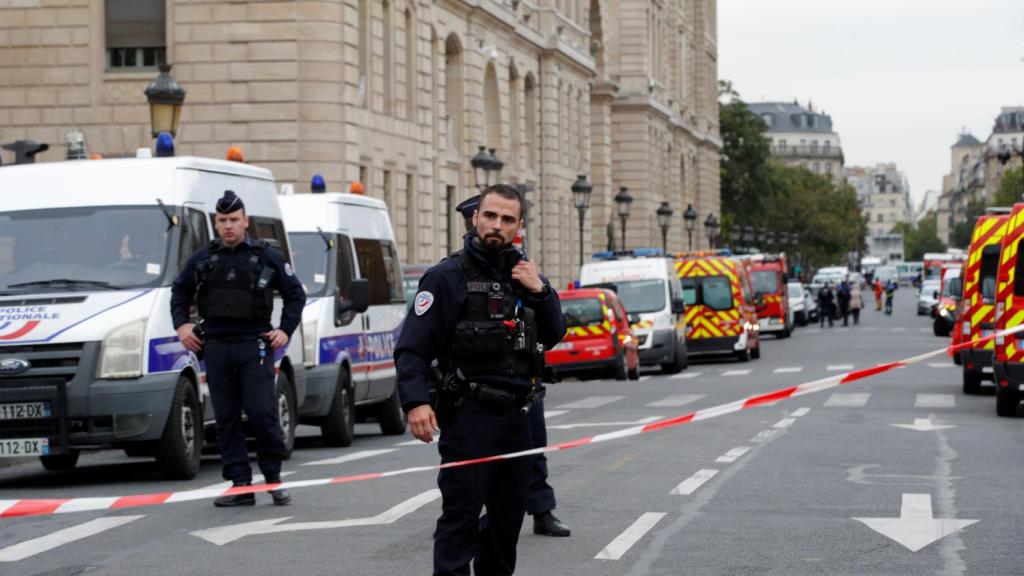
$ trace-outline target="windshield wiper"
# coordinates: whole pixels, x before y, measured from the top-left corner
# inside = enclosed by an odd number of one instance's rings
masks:
[[[333,246],[333,241],[328,234],[326,234],[318,225],[317,231],[321,238],[324,242],[326,246],[325,252],[329,251]]]
[[[122,288],[104,281],[81,279],[59,278],[61,279],[54,279],[42,280],[10,284],[5,288],[37,287],[40,286],[77,286],[82,285],[98,287],[115,290],[119,290]]]

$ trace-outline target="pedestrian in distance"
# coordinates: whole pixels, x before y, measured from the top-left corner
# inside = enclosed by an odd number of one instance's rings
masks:
[[[217,429],[217,439],[223,463],[223,477],[237,487],[251,485],[252,473],[242,427],[243,408],[255,435],[258,465],[268,485],[280,484],[282,460],[288,456],[279,416],[279,403],[275,380],[275,351],[285,347],[300,321],[306,293],[282,253],[265,242],[250,237],[246,232],[249,222],[242,199],[228,189],[216,204],[215,227],[218,237],[192,255],[173,283],[170,305],[174,327],[183,346],[190,351],[203,354]],[[219,508],[256,504],[253,492],[218,497],[213,504]],[[281,292],[283,304],[279,328],[271,326],[274,290]],[[287,490],[279,488],[269,491],[275,505],[288,505],[292,499]],[[197,304],[200,322],[191,323],[190,312],[193,303]]]
[[[522,225],[523,198],[517,188],[500,184],[485,189],[473,218],[475,233],[465,235],[463,249],[431,268],[423,276],[395,352],[400,397],[413,437],[431,443],[434,431],[440,430],[439,452],[443,464],[526,450],[534,446],[530,415],[541,398],[544,353],[564,337],[565,323],[557,293],[529,260],[512,245]],[[518,538],[527,507],[532,458],[514,458],[442,469],[437,476],[443,508],[434,533],[434,576],[468,575],[472,564],[474,574],[503,576],[514,573]],[[430,363],[437,359],[442,375],[435,406],[430,405]],[[487,507],[487,524],[481,527],[480,512]]]
[[[548,482],[548,470],[546,454],[536,454],[532,458],[529,493],[527,503],[527,514],[533,517],[533,534],[560,537],[570,537],[571,529],[552,513],[557,506],[553,488]],[[529,413],[534,448],[547,446],[546,423],[544,413],[543,399],[536,401]],[[464,217],[467,234],[474,233],[473,216],[480,204],[480,196],[476,195],[462,202],[454,209]],[[486,514],[481,521],[486,524]]]
[[[894,280],[890,279],[885,286],[885,315],[892,315],[894,293],[898,288],[898,286]]]
[[[819,291],[817,296],[819,308],[819,319],[820,327],[824,327],[826,318],[830,327],[833,327],[834,303],[834,296],[829,283],[826,283]]]
[[[849,311],[853,318],[853,322],[854,326],[859,325],[860,312],[863,306],[862,291],[858,283],[855,282],[851,287],[849,293]]]
[[[839,315],[842,318],[844,327],[848,327],[850,296],[850,281],[840,281],[837,286],[836,295],[838,305]]]
[[[882,311],[882,303],[883,287],[882,283],[880,279],[876,278],[873,283],[873,289],[875,297],[876,311]]]

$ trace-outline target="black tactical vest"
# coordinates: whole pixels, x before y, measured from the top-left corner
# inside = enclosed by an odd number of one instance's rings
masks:
[[[210,243],[208,256],[198,263],[196,269],[197,303],[200,316],[205,319],[241,321],[261,321],[270,322],[273,309],[273,288],[270,284],[276,271],[262,262],[262,255],[268,244],[262,241],[252,241],[249,258],[240,265],[238,259],[225,258],[223,245],[219,240]]]
[[[520,377],[528,379],[542,376],[544,364],[543,346],[538,342],[535,312],[518,298],[511,283],[496,281],[481,270],[464,251],[457,256],[467,278],[467,303],[460,320],[456,323],[450,360],[450,369],[457,368],[467,380],[482,374]]]

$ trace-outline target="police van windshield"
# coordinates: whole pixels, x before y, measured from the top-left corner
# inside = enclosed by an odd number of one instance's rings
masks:
[[[0,212],[0,290],[23,291],[71,291],[152,287],[169,283],[174,277],[165,270],[172,228],[160,206],[79,207]]]
[[[604,310],[600,301],[596,298],[574,298],[561,301],[562,310],[568,327],[579,327],[597,324],[601,324],[604,320]]]
[[[323,296],[327,287],[328,259],[330,253],[327,245],[319,233],[290,233],[288,237],[296,276],[304,287],[308,298]]]
[[[775,271],[771,270],[753,271],[753,287],[756,293],[765,294],[773,294],[778,292],[777,276]]]
[[[660,279],[652,279],[648,280],[622,281],[613,282],[618,296],[624,307],[628,313],[642,313],[657,312],[663,310],[665,306],[665,282]]]

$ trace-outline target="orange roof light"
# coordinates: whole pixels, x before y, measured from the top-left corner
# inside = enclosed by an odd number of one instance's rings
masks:
[[[350,188],[349,192],[352,194],[357,194],[362,195],[365,193],[363,184],[360,181],[356,180],[350,184]]]
[[[89,157],[90,160],[99,160],[103,159],[103,155],[99,153],[92,153]]]
[[[228,150],[226,155],[226,159],[230,161],[234,161],[244,163],[245,161],[244,156],[240,147],[238,146],[231,146]]]

